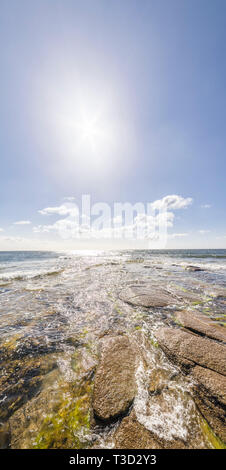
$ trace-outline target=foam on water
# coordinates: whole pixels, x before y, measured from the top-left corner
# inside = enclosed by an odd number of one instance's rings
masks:
[[[194,413],[195,409],[193,401],[186,396],[190,388],[184,384],[182,388],[181,384],[175,383],[170,384],[161,392],[161,403],[159,400],[159,395],[153,396],[150,397],[148,390],[148,380],[150,373],[146,372],[143,364],[141,360],[136,372],[136,377],[138,392],[134,402],[134,407],[137,419],[145,428],[154,433],[160,438],[167,440],[172,440],[178,438],[186,441],[188,436],[188,431],[192,414]]]

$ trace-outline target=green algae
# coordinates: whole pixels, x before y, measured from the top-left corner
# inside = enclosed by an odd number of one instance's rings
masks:
[[[226,444],[217,436],[215,434],[207,422],[204,418],[201,418],[201,428],[204,435],[213,448],[218,449],[226,449]]]
[[[66,401],[56,415],[46,417],[43,423],[42,429],[36,438],[36,442],[34,448],[42,449],[53,448],[71,448],[80,449],[87,445],[87,439],[84,432],[89,430],[90,426],[90,413],[85,409],[84,411],[84,397],[77,400],[77,402],[72,406]]]
[[[178,319],[174,317],[173,319],[174,323],[183,328],[184,326]]]
[[[77,376],[77,380],[78,380],[82,377],[86,376],[93,372],[96,366],[96,361],[97,357],[94,351],[93,350],[93,344],[86,343],[82,348],[78,348],[74,353],[71,358],[71,366],[73,370],[76,374]]]
[[[96,264],[89,266],[85,268],[85,271],[91,270],[91,269],[100,267],[105,265],[105,263],[100,263]]]
[[[33,444],[33,448],[40,449],[46,449],[51,448],[55,449],[60,448],[70,448],[79,449],[87,447],[89,444],[89,437],[91,413],[90,414],[91,404],[92,382],[88,381],[78,390],[76,390],[68,395],[63,394],[58,410],[54,413],[46,416],[42,424],[41,429],[37,435]]]
[[[224,324],[226,316],[226,315],[220,315],[222,316],[214,317],[215,322],[216,321],[223,322]]]
[[[211,311],[211,308],[209,307],[204,307],[203,309],[204,313],[208,312],[207,313]]]
[[[177,286],[179,289],[185,293],[189,293],[189,290],[181,286]]]
[[[156,348],[159,348],[159,345],[157,341],[150,337],[149,336],[149,340],[152,345]]]
[[[3,352],[8,354],[15,351],[18,345],[18,341],[21,339],[22,335],[19,333],[16,334],[12,336],[8,339],[1,343],[0,347]]]
[[[137,258],[139,259],[126,260],[125,263],[129,264],[138,263],[143,263],[144,261],[144,259],[142,258]]]
[[[114,307],[114,309],[119,315],[123,315],[125,313],[118,307],[117,303]]]

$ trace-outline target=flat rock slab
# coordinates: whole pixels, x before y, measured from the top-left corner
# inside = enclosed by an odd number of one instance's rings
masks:
[[[226,415],[225,411],[226,407],[226,378],[220,374],[217,373],[199,366],[196,366],[192,371],[192,375],[196,383],[195,390],[195,401],[200,411],[216,434],[226,443],[226,434],[225,421]]]
[[[173,290],[174,295],[176,296],[186,303],[200,303],[204,300],[201,296],[200,294],[192,292],[182,289],[179,287],[174,287]]]
[[[124,301],[130,304],[135,306],[152,307],[166,307],[170,305],[174,305],[176,301],[175,299],[167,290],[155,287],[156,286],[147,286],[143,285],[139,286],[135,285],[134,286],[130,286],[123,289],[120,293],[119,298]]]
[[[200,366],[195,366],[192,372],[192,376],[202,389],[206,391],[209,395],[218,400],[222,405],[226,405],[226,377],[211,370],[204,368]]]
[[[136,393],[136,382],[135,378],[136,364],[136,360],[138,351],[132,341],[127,336],[117,336],[113,337],[105,337],[101,342],[101,348],[100,361],[95,376],[93,398],[93,405],[94,415],[99,419],[105,421],[110,421],[126,413],[132,403]]]
[[[226,329],[223,327],[218,325],[214,322],[203,315],[199,314],[194,314],[190,312],[183,311],[179,311],[175,313],[175,318],[186,328],[198,334],[200,334],[209,338],[217,340],[221,342],[226,342]]]
[[[169,357],[174,361],[180,364],[186,368],[194,367],[194,365],[199,365],[205,367],[221,374],[226,375],[226,348],[223,344],[219,344],[209,339],[203,338],[178,329],[168,328],[159,328],[155,334],[157,340],[160,346]]]
[[[163,447],[152,435],[148,430],[135,419],[131,417],[127,417],[122,420],[120,425],[115,434],[115,448],[118,449],[159,449]]]

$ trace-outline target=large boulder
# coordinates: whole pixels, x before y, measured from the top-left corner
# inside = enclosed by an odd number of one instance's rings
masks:
[[[134,343],[126,336],[119,336],[107,337],[103,338],[101,344],[100,361],[95,376],[93,398],[93,405],[94,415],[99,419],[105,421],[110,421],[127,412],[134,399],[136,392],[136,382],[135,378],[137,351]]]
[[[209,337],[209,338],[217,340],[221,342],[226,342],[226,330],[205,316],[200,314],[194,314],[190,312],[183,311],[179,311],[175,313],[175,317],[185,328],[194,332],[201,335]]]
[[[174,305],[176,302],[175,298],[165,289],[160,288],[155,286],[143,285],[133,285],[122,289],[119,295],[120,299],[132,305],[137,306],[141,306],[149,308],[150,307],[166,307],[169,305]]]
[[[199,365],[205,367],[221,374],[226,375],[226,348],[223,344],[219,344],[209,339],[203,338],[178,329],[163,327],[158,330],[155,334],[158,343],[170,359],[182,365],[186,369]]]

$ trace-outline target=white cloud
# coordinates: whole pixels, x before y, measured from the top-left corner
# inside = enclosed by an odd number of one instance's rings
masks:
[[[210,230],[199,230],[199,233],[202,234],[210,233]]]
[[[64,238],[71,238],[84,235],[88,237],[108,237],[108,238],[116,236],[118,238],[123,237],[129,233],[134,234],[139,232],[144,234],[144,238],[151,237],[156,231],[156,226],[160,229],[165,227],[172,228],[174,224],[175,215],[172,211],[186,208],[192,204],[192,198],[186,198],[176,195],[170,195],[149,204],[150,211],[146,213],[136,213],[134,209],[134,216],[131,221],[123,225],[121,216],[113,214],[108,205],[109,216],[104,218],[103,226],[93,225],[91,219],[91,228],[83,215],[79,213],[78,206],[74,203],[65,203],[58,206],[48,207],[38,211],[44,216],[59,215],[64,217],[52,224],[38,225],[33,228],[34,233],[43,233],[56,232]],[[183,237],[188,234],[183,233],[171,234],[171,238]],[[81,219],[82,223],[78,223]]]
[[[61,216],[72,215],[72,216],[77,214],[77,208],[74,204],[70,203],[66,203],[59,206],[53,207],[48,207],[38,211],[41,215],[59,215]]]
[[[5,236],[0,238],[2,242],[3,241],[18,242],[23,242],[27,240],[25,238],[17,237],[9,236]]]
[[[3,232],[5,230],[1,228],[0,227],[0,232]]]
[[[164,209],[169,210],[167,209],[175,210],[182,209],[186,208],[192,204],[193,200],[193,199],[189,197],[187,198],[177,195],[168,195],[159,200],[154,201],[151,205],[153,209],[157,209],[157,210],[166,208]]]
[[[169,237],[170,238],[180,238],[188,236],[188,233],[172,233],[174,234],[170,234]]]
[[[31,224],[31,221],[27,220],[22,220],[20,221],[14,222],[14,225],[27,225]]]
[[[75,200],[75,197],[64,197],[63,199],[70,202]]]
[[[208,209],[212,207],[212,205],[210,204],[205,204],[200,206],[202,207],[200,208]]]

